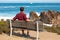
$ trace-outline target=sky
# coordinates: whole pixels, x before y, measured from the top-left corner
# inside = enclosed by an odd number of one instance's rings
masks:
[[[60,3],[60,0],[0,0],[0,3]]]

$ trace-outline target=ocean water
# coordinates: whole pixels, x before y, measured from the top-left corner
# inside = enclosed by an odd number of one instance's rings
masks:
[[[34,11],[38,13],[39,14],[43,11],[52,10],[56,11],[60,11],[60,3],[31,3],[33,4],[27,3],[0,3],[0,18],[3,17],[13,17],[18,13],[19,13],[20,8],[22,5],[25,9],[24,10],[26,11],[24,11],[27,15],[28,17],[28,14],[31,12],[29,11]]]

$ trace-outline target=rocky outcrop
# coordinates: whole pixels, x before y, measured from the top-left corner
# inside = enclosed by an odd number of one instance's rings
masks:
[[[30,15],[29,19],[30,17],[30,20],[35,20],[39,19],[39,17],[36,13],[36,12],[31,11],[29,17]]]
[[[49,10],[48,11],[42,12],[41,13],[40,17],[42,22],[49,24],[54,24],[55,25],[60,24],[60,12]]]
[[[36,13],[36,12],[31,11],[29,17],[30,15],[29,19],[30,17],[30,20],[39,20],[43,22],[44,23],[49,24],[53,24],[55,26],[60,24],[60,12],[51,10],[46,11],[42,12],[41,13],[39,17]]]

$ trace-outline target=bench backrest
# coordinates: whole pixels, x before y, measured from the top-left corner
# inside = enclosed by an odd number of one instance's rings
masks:
[[[19,21],[15,20],[17,21],[12,22],[12,27],[15,28],[19,28],[32,30],[36,30],[37,29],[36,25],[37,27],[36,22],[29,22],[23,21]],[[39,30],[43,28],[43,23],[40,21],[38,22]]]

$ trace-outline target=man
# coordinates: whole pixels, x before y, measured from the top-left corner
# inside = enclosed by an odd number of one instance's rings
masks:
[[[29,22],[27,21],[32,21],[27,18],[25,13],[24,12],[24,7],[20,7],[20,12],[17,14],[16,15],[13,19],[15,21],[17,18],[19,21],[23,20]],[[27,30],[27,36],[29,36],[29,30]],[[25,35],[23,28],[22,30],[22,34]]]

